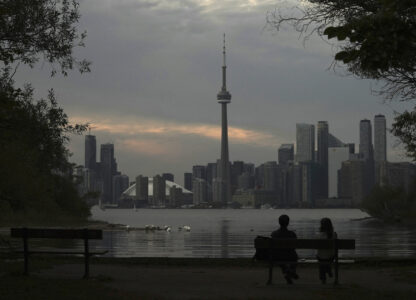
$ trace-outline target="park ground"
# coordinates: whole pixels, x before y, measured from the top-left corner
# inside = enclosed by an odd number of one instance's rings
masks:
[[[60,258],[47,256],[31,258],[30,264],[31,272],[30,276],[22,276],[23,262],[15,258],[0,257],[0,299],[28,299],[32,300],[43,299],[97,299],[101,300],[112,299],[309,299],[335,299],[339,300],[350,299],[416,299],[416,260],[404,260],[388,261],[384,260],[358,261],[354,264],[342,265],[340,271],[340,283],[337,287],[330,284],[322,285],[318,279],[316,264],[300,264],[298,271],[300,278],[294,285],[287,285],[276,267],[274,281],[272,286],[266,286],[267,270],[264,264],[246,259],[208,259],[142,258],[94,258],[91,265],[91,278],[82,280],[84,268],[82,258]]]

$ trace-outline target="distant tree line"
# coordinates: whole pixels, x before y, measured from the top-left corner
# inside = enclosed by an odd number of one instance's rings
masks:
[[[16,87],[13,77],[18,68],[22,64],[32,67],[40,60],[48,62],[52,67],[51,77],[57,73],[56,66],[64,76],[69,70],[76,68],[81,72],[89,71],[89,62],[84,60],[80,61],[73,56],[73,47],[82,46],[86,33],[78,33],[76,26],[80,16],[77,1],[59,0],[5,0],[0,2],[0,156],[0,223],[51,223],[54,219],[58,224],[61,220],[70,221],[86,220],[90,213],[88,207],[78,194],[75,179],[72,174],[72,165],[68,159],[70,154],[67,148],[70,134],[80,134],[87,129],[87,125],[71,125],[66,114],[58,105],[53,90],[50,90],[46,99],[35,100],[33,95],[34,90],[29,83],[22,87]]]

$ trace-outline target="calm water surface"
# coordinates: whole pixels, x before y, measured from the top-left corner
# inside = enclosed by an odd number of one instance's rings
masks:
[[[108,256],[121,257],[221,257],[252,257],[254,252],[253,241],[257,235],[269,236],[271,232],[278,227],[278,217],[282,214],[287,214],[291,217],[290,228],[295,231],[299,238],[312,238],[317,234],[319,227],[319,220],[323,217],[330,217],[340,238],[351,238],[356,239],[356,250],[341,252],[340,257],[405,257],[416,256],[416,228],[399,225],[387,225],[373,219],[369,219],[367,214],[357,209],[220,209],[140,209],[136,211],[132,209],[108,209],[104,211],[95,206],[92,210],[92,219],[124,224],[134,227],[143,227],[150,224],[162,227],[166,224],[172,228],[172,232],[160,231],[127,231],[123,230],[105,231],[104,240],[95,243],[94,247],[109,249]],[[302,257],[314,257],[314,251],[298,251]],[[191,232],[181,231],[177,228],[186,225],[191,227]]]

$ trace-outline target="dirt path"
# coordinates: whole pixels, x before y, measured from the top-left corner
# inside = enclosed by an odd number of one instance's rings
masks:
[[[331,284],[323,285],[318,281],[317,270],[314,266],[300,267],[298,272],[301,278],[293,285],[288,286],[276,267],[273,286],[266,286],[267,272],[264,268],[230,267],[164,266],[121,265],[115,264],[100,264],[91,266],[91,274],[93,278],[101,278],[103,284],[142,298],[157,299],[356,299],[380,299],[379,295],[390,295],[388,299],[400,299],[403,292],[416,294],[416,284],[397,280],[390,269],[353,269],[341,270],[340,275],[341,284],[335,287]],[[58,265],[52,269],[44,270],[38,273],[41,277],[66,278],[81,278],[83,273],[83,265],[77,264]]]

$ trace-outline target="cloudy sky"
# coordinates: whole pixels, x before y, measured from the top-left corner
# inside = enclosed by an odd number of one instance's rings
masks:
[[[114,143],[119,170],[131,177],[141,174],[149,176],[164,172],[173,172],[177,182],[183,183],[183,172],[189,172],[193,165],[216,161],[220,154],[220,106],[215,99],[221,85],[222,33],[227,35],[228,88],[233,96],[228,112],[230,132],[230,159],[256,163],[277,160],[277,149],[281,143],[295,143],[295,123],[316,123],[321,120],[329,121],[330,132],[345,142],[355,142],[358,150],[358,133],[359,121],[364,118],[373,119],[375,114],[381,113],[386,115],[389,127],[396,111],[407,109],[406,103],[386,103],[370,93],[377,83],[344,76],[341,71],[329,70],[335,49],[319,38],[312,38],[304,45],[296,32],[289,28],[278,33],[265,27],[267,13],[277,8],[292,6],[295,1],[259,0],[80,0],[81,21],[78,29],[87,31],[86,47],[75,51],[78,57],[92,60],[92,73],[81,75],[74,71],[67,77],[57,76],[51,79],[49,65],[41,63],[31,70],[20,68],[16,76],[17,83],[32,82],[39,96],[46,96],[48,88],[54,88],[60,103],[73,122],[89,122],[99,144],[109,142]],[[69,145],[75,163],[84,164],[84,137],[75,136]],[[395,147],[395,138],[388,136],[388,159],[392,161],[406,160],[401,147]]]

